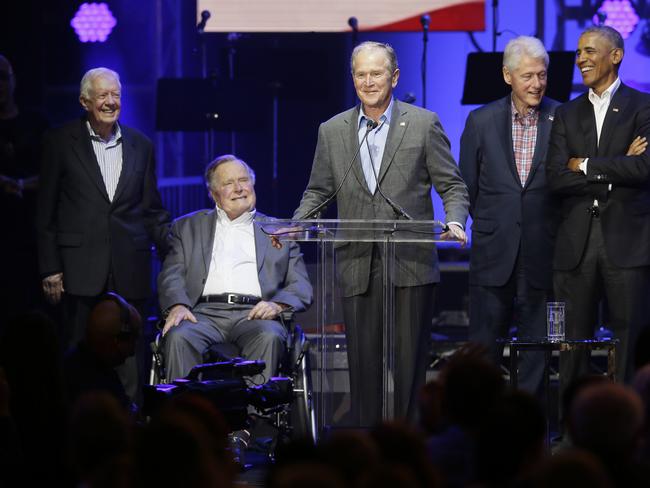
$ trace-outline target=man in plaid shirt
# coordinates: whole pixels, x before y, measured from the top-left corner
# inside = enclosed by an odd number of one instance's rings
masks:
[[[503,62],[503,78],[512,89],[511,94],[471,112],[462,135],[459,165],[470,194],[470,212],[473,219],[470,270],[470,340],[484,344],[497,364],[501,362],[502,348],[496,339],[511,336],[511,327],[516,326],[518,338],[539,338],[546,335],[545,304],[552,296],[552,271],[553,229],[550,203],[547,197],[545,169],[544,165],[556,101],[544,97],[547,81],[548,55],[542,43],[537,38],[522,36],[510,41],[505,48]],[[520,387],[534,393],[541,385],[544,362],[540,353],[522,353],[519,369]]]

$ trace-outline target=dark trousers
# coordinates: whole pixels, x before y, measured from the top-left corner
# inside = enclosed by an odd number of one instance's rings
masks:
[[[556,300],[566,302],[566,339],[593,339],[597,318],[598,303],[603,296],[607,298],[609,313],[608,327],[620,342],[616,352],[617,377],[629,382],[633,375],[633,349],[640,331],[650,323],[650,267],[621,268],[612,264],[605,249],[600,219],[592,218],[590,233],[582,260],[577,268],[569,271],[554,271],[554,284]],[[560,388],[563,393],[568,386],[580,376],[589,373],[589,352],[562,352],[560,359]],[[634,242],[628,244],[634,246]]]
[[[382,262],[376,250],[373,255],[369,285],[365,294],[343,298],[343,311],[346,330],[347,350],[350,380],[352,424],[356,426],[370,427],[382,419],[382,373],[383,369],[382,342],[382,320],[384,309],[382,286]],[[430,344],[430,336],[434,307],[435,284],[395,288],[395,369],[394,373],[395,395],[395,416],[415,421],[417,413],[417,395],[424,384]]]
[[[538,339],[546,336],[546,303],[552,295],[551,290],[533,288],[526,277],[522,261],[519,256],[511,276],[505,285],[497,287],[489,286],[470,285],[470,315],[469,340],[485,345],[491,358],[497,366],[502,363],[503,346],[497,339],[510,337],[510,329],[513,324],[517,327],[516,336],[521,339]],[[534,394],[539,393],[543,377],[544,363],[544,352],[521,352],[518,368],[519,388]]]
[[[88,319],[92,309],[99,301],[102,295],[89,297],[64,294],[64,321],[62,346],[67,350],[77,345],[85,336]],[[142,399],[142,388],[144,384],[145,372],[144,362],[145,354],[145,343],[140,339],[136,345],[136,352],[134,356],[127,358],[124,364],[115,368],[131,401],[139,405]],[[142,319],[144,326],[147,320],[146,305],[146,300],[126,300],[135,307]]]

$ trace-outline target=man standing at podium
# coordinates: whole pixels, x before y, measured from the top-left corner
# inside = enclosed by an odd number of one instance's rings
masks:
[[[551,204],[547,191],[544,165],[554,113],[558,102],[544,97],[547,84],[548,55],[541,41],[533,37],[522,36],[509,41],[504,51],[502,70],[505,82],[513,89],[507,96],[470,113],[461,139],[459,165],[470,194],[472,225],[472,247],[470,267],[470,316],[469,339],[487,346],[492,359],[497,365],[501,363],[503,348],[496,340],[508,337],[510,325],[517,324],[517,338],[540,338],[546,336],[546,302],[552,297],[552,270],[553,234]],[[544,354],[540,352],[521,353],[520,387],[534,394],[541,385],[544,365]]]
[[[321,124],[310,180],[293,219],[314,217],[315,210],[336,192],[338,218],[373,220],[398,219],[430,220],[434,219],[431,195],[432,186],[442,196],[448,227],[442,238],[466,242],[464,227],[468,212],[468,193],[450,151],[450,143],[435,113],[393,99],[392,92],[397,84],[400,73],[395,52],[389,44],[365,41],[354,49],[351,59],[352,78],[361,104]],[[382,316],[385,305],[382,299],[382,265],[384,257],[379,245],[372,243],[344,243],[336,249],[337,271],[342,294],[348,353],[353,424],[368,427],[382,418]],[[426,242],[396,245],[395,279],[395,416],[414,419],[418,390],[424,382],[433,310],[435,285],[439,280],[438,258],[434,245]]]

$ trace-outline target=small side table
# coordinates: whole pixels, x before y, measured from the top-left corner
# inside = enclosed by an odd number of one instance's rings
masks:
[[[551,341],[545,338],[535,339],[524,339],[503,339],[499,341],[509,347],[510,355],[510,383],[513,388],[517,388],[518,382],[518,360],[520,351],[543,351],[545,355],[544,376],[544,382],[546,406],[545,411],[547,418],[547,444],[550,444],[550,426],[549,422],[551,409],[550,392],[550,364],[553,351],[565,352],[570,351],[586,350],[590,351],[597,350],[607,350],[607,376],[614,382],[616,374],[616,347],[619,343],[619,339],[607,340],[594,340],[596,339]]]

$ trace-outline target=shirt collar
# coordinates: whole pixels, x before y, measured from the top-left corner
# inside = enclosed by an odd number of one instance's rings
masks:
[[[98,139],[104,142],[108,143],[115,142],[121,139],[122,136],[120,124],[116,122],[112,130],[110,140],[106,141],[98,134],[97,134],[88,120],[86,120],[86,126],[88,130],[91,137],[92,138]]]
[[[520,114],[517,108],[511,94],[511,108],[512,118],[515,119],[531,117],[536,117],[539,112],[539,106],[529,107],[525,114]]]
[[[588,97],[592,104],[601,103],[612,98],[615,93],[620,86],[621,82],[618,76],[615,81],[599,96],[594,92],[592,88],[589,89]]]
[[[225,211],[218,206],[216,206],[217,216],[217,221],[224,224],[233,225],[247,225],[252,223],[254,219],[256,213],[256,209],[249,211],[245,212],[241,215],[233,220],[230,220]]]
[[[378,122],[380,127],[385,124],[390,126],[392,111],[394,100],[391,98],[389,105],[383,114],[379,118]],[[364,112],[362,103],[361,103],[358,119],[358,129],[365,125],[365,121],[369,119]]]

